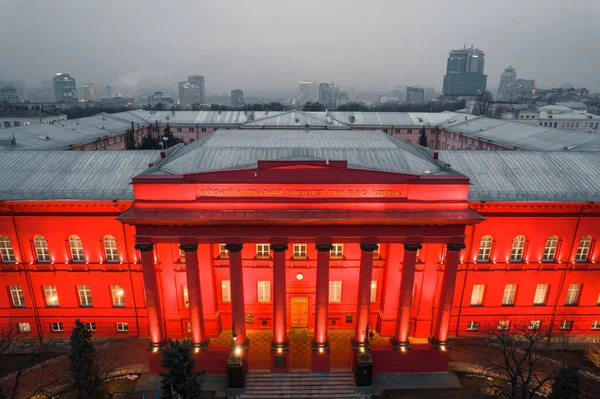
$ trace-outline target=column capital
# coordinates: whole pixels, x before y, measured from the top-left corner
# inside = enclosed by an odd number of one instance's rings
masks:
[[[193,252],[197,251],[198,245],[199,244],[182,244],[179,247],[182,251],[187,252]]]
[[[226,250],[230,252],[239,252],[242,250],[243,246],[242,244],[226,244],[225,247]]]
[[[333,249],[333,245],[331,244],[316,244],[315,247],[317,251],[322,252],[328,252],[332,250]]]
[[[404,244],[404,250],[410,252],[416,252],[421,249],[422,249],[422,245],[418,244]]]
[[[288,245],[284,244],[271,244],[269,248],[275,252],[284,252],[288,249]]]
[[[360,244],[360,247],[361,251],[369,252],[373,252],[378,249],[378,244],[374,243],[372,244]]]
[[[136,243],[135,245],[135,249],[140,251],[141,252],[151,252],[153,249],[153,244],[151,243]]]
[[[448,245],[447,243],[447,249],[451,251],[455,251],[457,252],[465,248],[466,247],[465,244],[462,243],[458,244],[453,244],[449,243]]]

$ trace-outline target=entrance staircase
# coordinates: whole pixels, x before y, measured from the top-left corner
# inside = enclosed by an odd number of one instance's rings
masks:
[[[239,396],[240,399],[341,399],[358,399],[365,397],[356,391],[353,373],[317,373],[303,372],[281,373],[269,373],[249,372],[246,377],[246,384],[245,393]]]

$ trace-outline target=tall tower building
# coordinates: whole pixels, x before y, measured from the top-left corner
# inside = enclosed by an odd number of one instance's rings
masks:
[[[95,87],[93,82],[89,82],[91,83],[84,83],[82,87],[83,90],[82,97],[85,102],[93,101],[96,99]]]
[[[485,59],[485,55],[482,50],[471,46],[471,48],[466,48],[455,50],[451,50],[447,62],[447,71],[443,81],[443,95],[449,98],[454,98],[462,96],[475,96],[486,91],[487,77],[484,73]]]
[[[301,105],[308,102],[312,102],[315,100],[314,95],[315,89],[314,82],[310,81],[300,81],[298,84],[299,89],[298,94],[297,103]]]
[[[231,105],[236,108],[244,105],[243,91],[239,89],[235,89],[231,91]]]
[[[187,81],[183,82],[179,82],[178,86],[179,90],[179,97],[180,103],[183,107],[188,108],[195,104],[201,104],[205,102],[205,89],[204,76],[196,75],[188,76]]]
[[[509,100],[510,96],[510,89],[511,85],[513,85],[517,78],[517,74],[516,69],[511,66],[505,69],[501,76],[498,91],[498,101],[505,101]]]
[[[53,84],[55,96],[57,102],[70,103],[78,103],[78,97],[75,79],[68,74],[59,73],[53,77]]]
[[[109,100],[110,99],[112,98],[112,87],[109,85],[107,85],[105,90],[106,96]]]

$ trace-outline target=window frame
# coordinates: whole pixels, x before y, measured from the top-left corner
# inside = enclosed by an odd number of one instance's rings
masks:
[[[258,280],[257,283],[257,302],[262,303],[270,303],[271,301],[271,281],[269,280]]]
[[[591,329],[592,330],[600,330],[600,320],[595,320],[592,322]]]
[[[528,329],[531,330],[539,330],[541,326],[541,320],[537,319],[539,320],[530,320],[529,323]]]
[[[117,332],[129,332],[128,323],[129,322],[116,322],[116,328]]]
[[[23,333],[31,332],[31,326],[29,322],[18,322],[17,324],[18,332]]]
[[[373,254],[373,260],[380,260],[381,258],[381,247],[378,243],[374,245],[376,245],[376,249],[372,252]]]
[[[188,308],[189,306],[189,294],[187,285],[183,285],[182,288],[182,299],[184,307]]]
[[[96,326],[96,322],[82,322],[82,324],[83,324],[87,327],[90,332],[95,332],[97,331]]]
[[[51,327],[51,331],[56,333],[59,332],[64,332],[64,326],[62,322],[52,322],[50,323]]]
[[[55,285],[44,285],[43,288],[46,307],[60,307],[60,303],[59,298],[57,293],[57,289]],[[54,300],[51,299],[54,298]]]
[[[569,284],[566,295],[565,300],[564,306],[576,306],[578,305],[581,294],[582,284]],[[573,299],[573,292],[575,292],[575,296]]]
[[[526,237],[523,235],[519,235],[513,238],[510,256],[509,258],[510,262],[517,263],[523,262],[525,255]]]
[[[50,263],[50,257],[49,248],[47,240],[44,236],[40,235],[36,235],[33,239],[33,243],[34,251],[37,263]]]
[[[498,323],[497,329],[501,331],[508,331],[510,328],[510,320],[499,320]]]
[[[472,288],[472,291],[469,305],[472,306],[483,306],[483,301],[486,287],[485,284],[474,284]],[[475,292],[477,292],[478,301],[474,302],[475,296],[474,298]],[[480,294],[478,293],[481,292]]]
[[[185,264],[186,262],[186,258],[185,251],[180,248],[178,248],[179,254],[178,262],[182,264]]]
[[[546,305],[549,289],[549,284],[537,284],[536,286],[536,290],[534,294],[534,298],[533,303],[534,306],[544,306]],[[538,296],[540,292],[542,292],[543,289],[543,297],[541,303],[539,300]]]
[[[23,288],[21,285],[9,285],[8,288],[11,300],[12,307],[15,308],[24,308],[27,306],[26,305]]]
[[[490,235],[486,235],[480,238],[477,258],[477,262],[484,263],[490,262],[492,254],[493,242],[493,237]]]
[[[231,289],[230,280],[221,280],[221,300],[222,302],[231,303]]]
[[[516,297],[516,293],[518,285],[516,284],[505,284],[503,292],[502,302],[502,306],[513,306],[515,305]]]
[[[105,235],[102,241],[104,249],[104,255],[106,263],[119,263],[119,254],[117,241],[115,237],[111,235]]]
[[[377,280],[373,280],[371,281],[370,290],[370,303],[376,303],[377,301]]]
[[[478,331],[479,327],[479,321],[467,321],[466,331]]]
[[[572,330],[574,322],[571,320],[562,320],[559,326],[559,330],[564,330],[568,331]]]
[[[229,252],[226,248],[226,244],[222,244],[224,243],[220,244],[217,245],[219,245],[218,250],[219,248],[219,253],[218,258],[221,259],[229,259]]]
[[[585,235],[579,239],[577,248],[575,256],[575,262],[583,262],[581,263],[589,262],[589,258],[592,251],[592,247],[594,240],[591,235]],[[585,252],[585,256],[582,256],[584,252]],[[587,238],[586,242],[583,240]],[[587,243],[587,245],[583,244]]]
[[[83,248],[83,244],[81,238],[77,235],[70,235],[68,238],[69,251],[70,257],[71,262],[76,263],[81,263],[85,262],[85,256]]]
[[[270,244],[266,243],[257,243],[256,246],[256,251],[255,256],[257,260],[267,260],[271,259],[270,248]]]
[[[77,285],[78,298],[80,307],[93,307],[93,300],[91,292],[91,287],[88,285]]]
[[[334,243],[332,244],[332,248],[330,251],[330,259],[339,260],[344,259],[344,244],[342,243]]]
[[[556,262],[559,244],[560,240],[557,235],[550,235],[546,240],[542,260],[544,262]]]
[[[307,258],[307,244],[305,243],[294,243],[292,247],[293,251],[292,259],[296,260],[306,260]]]
[[[0,235],[0,263],[14,263],[15,261],[14,249],[12,245],[12,242],[9,236],[5,235]]]
[[[111,285],[110,288],[111,292],[112,306],[121,308],[126,307],[125,297],[124,290],[122,285]]]
[[[340,303],[342,298],[342,281],[340,280],[330,280],[329,283],[329,296],[328,294],[329,299],[328,303]]]

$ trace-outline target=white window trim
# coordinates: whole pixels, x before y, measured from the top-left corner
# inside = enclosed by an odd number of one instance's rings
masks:
[[[380,250],[381,250],[380,244],[376,244],[377,247],[376,248],[373,252],[373,259],[375,260],[379,260],[381,256]]]
[[[97,331],[96,326],[96,322],[83,322],[84,325],[88,328],[90,332],[95,332]]]
[[[588,235],[586,235],[579,240],[575,261],[580,262],[584,262],[588,261],[590,249],[593,241],[592,237]]]
[[[260,243],[256,244],[256,258],[259,259],[266,260],[270,259],[270,245],[267,243]]]
[[[555,261],[556,257],[556,253],[558,246],[558,236],[553,235],[547,238],[544,250],[543,257],[543,261],[547,262],[551,262]]]
[[[330,251],[330,258],[340,260],[338,259],[343,259],[344,255],[344,244],[338,243],[334,243],[332,244],[332,248]]]
[[[26,307],[26,304],[24,296],[24,292],[21,285],[15,285],[13,286],[9,286],[9,290],[11,295],[11,302],[13,307]]]
[[[219,259],[228,259],[229,257],[229,252],[226,248],[226,244],[219,244]]]
[[[64,332],[64,326],[62,322],[52,322],[54,323],[50,323],[52,332]]]
[[[470,306],[482,306],[483,304],[483,298],[485,291],[485,285],[483,284],[474,284],[472,289],[472,293],[470,302]]]
[[[263,303],[267,303],[271,302],[271,285],[269,280],[266,280],[262,281],[257,281],[257,301]]]
[[[591,329],[594,330],[600,330],[600,320],[594,320],[592,323]]]
[[[70,235],[69,238],[69,248],[71,256],[71,262],[84,262],[85,258],[82,241],[80,237],[76,235]]]
[[[52,285],[48,285],[43,287],[45,296],[46,304],[47,307],[59,307],[60,305],[59,299],[56,286]]]
[[[125,301],[125,297],[123,287],[120,285],[111,285],[111,293],[113,305],[113,307],[124,307],[126,306]]]
[[[182,289],[183,291],[183,301],[184,307],[189,307],[189,296],[188,289],[187,285],[184,285]]]
[[[33,241],[36,257],[37,263],[45,263],[50,262],[49,248],[47,241],[45,237],[40,235],[34,237]]]
[[[539,330],[541,326],[541,320],[530,320],[529,325],[529,329],[532,330]]]
[[[231,297],[230,280],[222,280],[221,283],[221,288],[222,302],[231,302]]]
[[[571,320],[563,320],[560,325],[559,328],[561,330],[572,330],[573,325],[573,321]]]
[[[498,323],[498,330],[509,330],[510,326],[510,321],[508,320],[500,320]]]
[[[491,255],[491,251],[493,243],[493,237],[489,235],[481,237],[478,251],[477,262],[489,262]]]
[[[377,280],[373,280],[371,281],[370,290],[370,302],[372,303],[377,302]]]
[[[306,259],[307,257],[307,244],[303,243],[295,243],[297,244],[293,244],[293,259]]]
[[[31,328],[30,323],[26,322],[22,322],[18,323],[18,331],[21,332],[31,332]]]
[[[12,243],[9,237],[2,235],[0,238],[0,260],[5,263],[10,263],[15,262],[14,249],[13,251]]]
[[[342,292],[342,281],[330,281],[329,284],[329,302],[334,302],[336,303],[341,302]]]
[[[537,284],[536,287],[536,292],[535,290],[533,305],[535,306],[539,306],[546,305],[547,295],[548,295],[549,285],[547,284]]]
[[[504,288],[502,301],[502,305],[505,306],[512,306],[515,304],[516,294],[517,284],[506,284]]]
[[[575,306],[578,304],[580,292],[581,292],[581,284],[570,284],[568,288],[565,303],[566,306]]]
[[[116,324],[116,328],[118,332],[127,332],[129,331],[128,327],[128,323],[126,322],[117,322]]]
[[[105,261],[111,263],[118,262],[119,260],[118,248],[116,239],[110,235],[106,235],[103,239],[104,248],[105,256]]]
[[[91,292],[91,287],[86,285],[79,285],[78,287],[77,285],[79,299],[79,303],[81,307],[92,307],[93,305],[92,297]]]
[[[468,321],[467,324],[466,330],[469,331],[478,331],[479,325],[479,321]]]
[[[523,262],[525,244],[527,239],[522,235],[514,238],[511,249],[510,260],[512,262]]]

